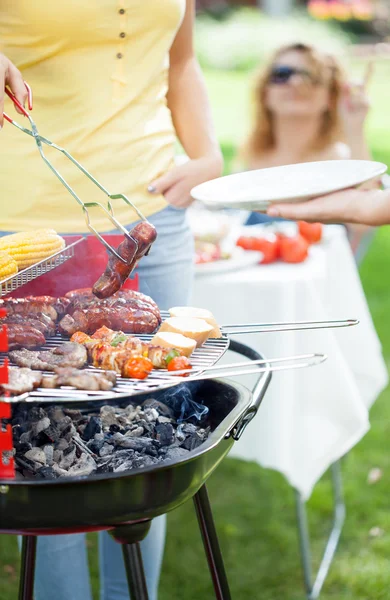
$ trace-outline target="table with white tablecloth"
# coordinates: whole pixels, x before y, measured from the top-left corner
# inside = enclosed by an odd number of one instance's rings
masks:
[[[373,325],[354,260],[347,241],[344,228],[340,226],[327,226],[322,244],[311,247],[310,256],[304,263],[295,265],[280,263],[261,265],[234,271],[200,276],[196,278],[192,305],[211,309],[220,324],[357,318],[360,322],[358,326],[340,329],[242,335],[235,338],[248,344],[269,358],[316,352],[326,353],[329,359],[320,366],[303,369],[274,373],[270,387],[256,416],[239,442],[234,445],[231,455],[238,458],[257,461],[260,465],[280,471],[305,499],[309,497],[316,482],[332,463],[351,449],[369,429],[369,409],[387,383],[387,370],[382,356],[380,343]],[[239,378],[245,384],[249,384],[249,379]],[[233,359],[231,353],[223,361]]]

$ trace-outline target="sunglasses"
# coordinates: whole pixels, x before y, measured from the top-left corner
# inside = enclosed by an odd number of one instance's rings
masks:
[[[316,85],[320,83],[319,79],[314,76],[311,72],[304,69],[300,69],[288,66],[281,65],[273,67],[270,73],[269,78],[269,83],[274,84],[287,84],[294,75],[299,75],[306,83],[310,83],[312,85]]]

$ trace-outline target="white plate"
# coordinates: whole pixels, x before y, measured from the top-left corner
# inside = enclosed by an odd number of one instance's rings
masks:
[[[258,264],[262,258],[262,253],[258,252],[246,251],[239,247],[234,247],[231,251],[231,258],[214,261],[206,263],[196,264],[195,267],[195,275],[198,276],[203,275],[218,274],[248,267]]]
[[[200,201],[210,209],[233,208],[248,210],[265,210],[270,203],[277,202],[295,202],[309,199],[321,195],[360,185],[372,179],[383,175],[387,170],[387,165],[378,162],[357,160],[339,160],[304,163],[256,170],[230,175],[206,182],[194,188],[191,192],[193,198]]]

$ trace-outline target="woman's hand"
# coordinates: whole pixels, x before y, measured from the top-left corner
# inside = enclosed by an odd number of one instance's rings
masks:
[[[167,202],[171,205],[178,208],[186,208],[193,202],[190,193],[191,189],[197,185],[220,176],[222,172],[223,162],[221,155],[217,154],[215,156],[209,157],[204,157],[190,160],[184,164],[175,167],[159,178],[152,182],[148,187],[149,192],[155,194],[163,194]]]
[[[363,133],[365,121],[370,108],[370,103],[366,92],[366,88],[364,84],[354,84],[348,83],[343,86],[340,100],[339,109],[344,131],[347,137],[347,141],[352,138]]]
[[[5,95],[4,91],[6,86],[9,87],[19,102],[24,106],[28,95],[21,73],[6,56],[0,53],[0,130],[3,126],[4,99]],[[18,113],[22,114],[20,110],[16,107],[15,107]]]
[[[267,212],[270,216],[294,220],[302,220],[310,222],[333,223],[351,223],[375,226],[390,224],[390,191],[374,190],[351,189],[327,195],[305,202],[294,204],[287,203],[270,206]]]
[[[365,138],[364,128],[366,119],[370,109],[370,103],[367,94],[367,87],[373,72],[373,63],[369,62],[367,67],[363,82],[357,84],[351,83],[345,84],[342,90],[339,105],[339,115],[346,139],[345,140],[350,149],[350,158],[355,159],[371,159],[370,153]]]

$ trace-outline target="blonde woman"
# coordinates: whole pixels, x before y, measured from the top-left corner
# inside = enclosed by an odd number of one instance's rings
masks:
[[[162,309],[188,303],[193,273],[193,237],[186,220],[185,207],[189,205],[191,187],[221,174],[222,160],[211,121],[209,105],[203,80],[193,49],[194,0],[34,0],[0,0],[0,80],[0,126],[3,122],[4,85],[9,86],[22,104],[27,99],[23,78],[32,86],[35,95],[34,118],[45,135],[74,154],[108,189],[127,194],[157,228],[158,237],[149,255],[142,260],[139,269],[141,291],[151,294]],[[43,163],[31,139],[6,124],[0,134],[0,187],[1,191],[0,230],[15,231],[51,226],[63,233],[85,233],[87,229],[79,207]],[[89,600],[91,595],[84,535],[39,537],[35,593],[37,600]],[[120,547],[105,533],[100,535],[100,570],[102,577],[101,600],[121,600],[129,597]],[[150,599],[156,600],[165,536],[165,516],[153,521],[150,533],[141,544]],[[66,161],[55,155],[53,159],[65,178],[85,201],[97,199],[95,187]],[[174,166],[174,148],[177,135],[190,160],[181,166]],[[127,226],[132,217],[125,205],[118,202],[115,215]],[[100,232],[110,230],[110,223],[96,215],[94,222]]]
[[[279,49],[257,79],[254,97],[254,124],[239,153],[238,160],[240,168],[255,169],[312,161],[348,159],[371,159],[365,138],[364,127],[369,108],[366,87],[371,70],[367,72],[364,84],[357,86],[349,85],[337,59],[305,44],[297,43]],[[364,230],[355,225],[352,234],[352,245],[356,247]],[[268,218],[253,214],[249,219],[249,223],[259,222]]]

